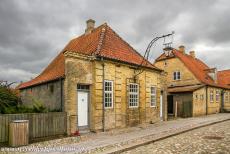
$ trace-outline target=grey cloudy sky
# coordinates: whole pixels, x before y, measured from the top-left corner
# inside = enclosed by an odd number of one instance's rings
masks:
[[[206,62],[211,67],[216,67],[219,69],[230,69],[230,28],[229,24],[230,18],[230,0],[202,0],[197,1],[191,0],[125,0],[97,0],[93,1],[85,0],[0,0],[0,80],[17,81],[26,81],[40,73],[48,64],[61,50],[67,44],[69,40],[83,33],[85,28],[85,21],[90,18],[96,20],[96,26],[106,22],[122,37],[136,49],[143,54],[149,42],[154,36],[169,33],[175,30],[174,43],[174,47],[184,44],[187,50],[195,50],[198,57]],[[156,46],[151,50],[151,60],[157,57],[162,51],[162,41],[159,41]]]

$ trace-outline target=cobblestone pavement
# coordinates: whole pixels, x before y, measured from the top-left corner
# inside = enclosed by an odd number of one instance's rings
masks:
[[[215,114],[211,115],[192,118],[180,119],[169,121],[164,121],[153,124],[146,125],[142,125],[137,127],[131,127],[122,129],[118,129],[106,132],[96,133],[92,133],[80,136],[81,137],[70,137],[42,142],[35,143],[15,149],[14,148],[6,149],[0,149],[0,151],[7,150],[13,151],[12,150],[24,152],[29,153],[29,152],[34,153],[41,153],[41,152],[45,153],[49,152],[54,153],[61,153],[65,152],[78,153],[109,153],[114,152],[137,145],[141,144],[164,137],[185,131],[194,128],[224,120],[230,119],[230,114]]]
[[[207,154],[205,153],[229,154],[230,152],[230,121],[226,121],[224,122],[204,127],[197,129],[178,135],[162,140],[143,146],[137,148],[123,153],[126,154],[154,154],[152,153],[162,154],[166,153],[168,154],[172,153],[173,154],[181,153],[192,154]]]

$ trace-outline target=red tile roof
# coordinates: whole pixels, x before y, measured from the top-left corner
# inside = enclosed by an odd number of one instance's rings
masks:
[[[219,84],[224,86],[228,86],[230,89],[230,69],[228,70],[218,71],[217,75],[218,81]]]
[[[47,67],[42,73],[35,78],[27,82],[25,82],[21,84],[16,88],[18,89],[22,89],[28,87],[37,85],[45,82],[52,81],[59,79],[64,77],[65,73],[65,67],[64,69],[65,64],[63,52],[61,52]]]
[[[87,55],[94,55],[98,57],[102,57],[127,63],[137,65],[141,65],[153,69],[160,71],[162,71],[156,67],[148,61],[144,59],[141,55],[126,42],[105,23],[102,25],[94,29],[91,33],[86,35],[84,34],[70,41],[60,54],[56,57],[40,75],[30,81],[23,83],[18,86],[19,89],[27,88],[28,87],[58,79],[58,78],[62,78],[65,76],[64,57],[63,53],[66,51],[74,52]]]
[[[134,49],[126,42],[115,32],[114,32],[106,23],[93,30],[94,31],[90,34],[86,35],[84,34],[81,36],[72,40],[64,49],[64,51],[70,51],[84,54],[89,55],[95,55],[107,58],[138,65],[142,63],[143,57]],[[151,63],[149,61],[145,60],[144,64],[148,67],[153,69],[160,70],[160,69],[156,67]]]
[[[155,62],[170,58],[176,57],[180,59],[184,64],[194,75],[199,81],[205,84],[218,87],[229,88],[225,86],[220,84],[216,83],[215,82],[208,74],[205,70],[210,69],[206,64],[197,58],[193,58],[192,56],[187,54],[183,54],[183,53],[175,49],[173,49],[171,54],[168,56],[167,57],[164,53],[157,58]]]

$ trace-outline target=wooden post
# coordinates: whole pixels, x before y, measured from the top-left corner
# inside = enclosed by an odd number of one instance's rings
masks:
[[[177,118],[177,100],[175,103],[175,118]]]

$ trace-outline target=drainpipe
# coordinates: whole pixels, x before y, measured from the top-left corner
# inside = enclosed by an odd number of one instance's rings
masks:
[[[104,84],[105,72],[104,67],[104,63],[103,59],[104,61],[103,57],[101,57],[103,72],[102,80],[103,84],[103,93],[102,97],[103,97],[102,101],[103,115],[102,126],[103,124],[103,133],[105,130],[105,113],[104,100],[104,89],[105,91],[104,87],[105,89]]]
[[[62,96],[63,92],[62,93],[63,90],[62,79],[60,77],[60,82],[61,86],[60,84],[61,88],[60,91],[61,98],[60,96],[61,100],[61,113],[63,110],[63,94]]]
[[[208,115],[208,98],[207,85],[206,88],[206,115]]]
[[[224,95],[225,91],[223,90],[221,90],[221,113],[224,113]]]

